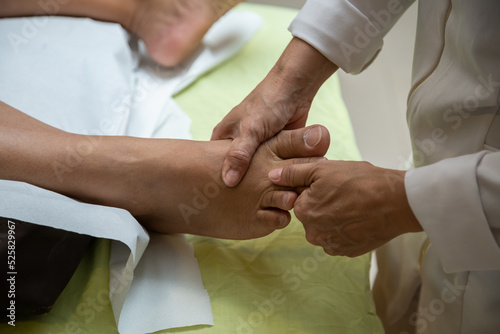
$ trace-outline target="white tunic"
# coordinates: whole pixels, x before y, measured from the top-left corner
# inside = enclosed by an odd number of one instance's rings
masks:
[[[495,0],[420,0],[414,60],[412,86],[408,100],[407,118],[412,140],[415,169],[408,171],[406,178],[406,190],[411,207],[432,243],[422,262],[420,308],[434,306],[434,314],[427,315],[421,310],[418,320],[408,319],[419,333],[426,331],[445,333],[500,333],[500,327],[500,147],[500,2]],[[309,0],[290,27],[291,34],[308,42],[344,71],[354,73],[360,72],[372,62],[383,45],[383,37],[413,1],[401,0]],[[465,285],[453,302],[446,303],[442,295],[456,279],[457,286]]]

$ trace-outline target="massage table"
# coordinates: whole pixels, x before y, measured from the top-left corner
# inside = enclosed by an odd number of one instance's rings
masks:
[[[157,333],[221,334],[338,333],[384,333],[381,323],[377,316],[369,285],[370,254],[353,258],[328,256],[320,248],[307,243],[301,223],[293,216],[289,226],[260,239],[241,241],[222,240],[198,236],[185,236],[194,247],[194,254],[199,264],[202,282],[209,295],[214,324],[172,328]],[[209,140],[213,127],[258,84],[271,68],[291,38],[286,28],[296,14],[297,10],[254,4],[240,4],[233,10],[257,13],[263,20],[262,26],[247,44],[236,55],[205,74],[174,96],[175,100],[191,119],[190,131],[194,140]],[[93,242],[70,281],[56,302],[50,313],[17,321],[16,328],[0,323],[0,332],[8,333],[118,333],[108,294],[109,276],[110,240],[100,239]],[[360,160],[347,111],[342,100],[338,79],[335,74],[319,91],[311,108],[308,124],[324,124],[331,132],[331,144],[327,155],[329,159]]]

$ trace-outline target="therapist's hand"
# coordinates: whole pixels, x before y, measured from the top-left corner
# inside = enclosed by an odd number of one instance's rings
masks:
[[[304,127],[313,98],[324,81],[336,71],[337,67],[310,45],[297,38],[293,38],[275,66],[259,85],[215,127],[211,140],[234,139],[222,165],[222,176],[226,185],[232,187],[237,185],[247,170],[253,155],[261,143],[284,129],[292,129]]]
[[[327,254],[355,257],[375,249],[402,233],[423,231],[409,205],[404,186],[405,171],[378,168],[366,162],[322,161],[323,162],[288,166],[281,169],[275,169],[269,173],[270,180],[278,185],[298,188],[301,192],[293,207],[297,217],[304,225],[307,240],[312,244],[322,246]]]

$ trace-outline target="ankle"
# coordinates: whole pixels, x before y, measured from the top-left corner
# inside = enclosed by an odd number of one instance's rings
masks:
[[[140,5],[145,2],[136,0],[124,0],[123,3],[123,7],[117,14],[117,20],[116,22],[121,24],[125,29],[137,35],[137,29],[139,22],[139,18],[143,16],[143,6]]]
[[[234,7],[238,4],[244,0],[214,0],[212,1],[216,16],[217,19],[224,15],[225,13]]]

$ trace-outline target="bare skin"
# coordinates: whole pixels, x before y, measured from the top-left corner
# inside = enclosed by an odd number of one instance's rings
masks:
[[[410,208],[404,186],[405,171],[385,169],[374,166],[366,162],[340,161],[324,161],[318,163],[289,166],[271,171],[268,176],[275,183],[282,186],[297,187],[303,190],[295,203],[294,210],[297,217],[304,225],[307,240],[312,244],[322,246],[327,254],[333,255],[358,256],[375,249],[399,235],[423,230]]]
[[[43,15],[52,15],[88,17],[98,20],[118,23],[143,40],[152,58],[163,66],[176,66],[185,59],[199,46],[204,35],[216,20],[242,0],[69,0],[50,1],[28,0],[3,0],[0,9],[0,17],[13,17]]]
[[[204,35],[214,22],[242,0],[162,0],[136,0],[137,8],[133,13],[128,25],[123,25],[143,40],[151,57],[160,64],[167,66],[177,65],[194,51],[199,45]]]
[[[109,136],[98,137],[71,134],[46,125],[5,104],[0,103],[0,179],[27,182],[86,202],[122,208],[130,212],[148,229],[163,233],[184,233],[232,239],[247,239],[261,237],[287,225],[290,220],[290,211],[297,196],[294,192],[272,184],[266,176],[271,169],[284,167],[291,164],[316,161],[325,154],[329,144],[329,134],[325,127],[319,126],[283,132],[262,144],[255,155],[247,176],[238,187],[229,188],[224,185],[220,176],[220,165],[231,144],[229,140],[209,142],[163,139],[145,139],[129,137]]]
[[[274,67],[259,85],[237,106],[233,108],[213,130],[212,139],[216,140],[229,138],[233,140],[231,147],[223,163],[222,174],[225,184],[235,187],[243,176],[257,147],[264,141],[284,129],[296,129],[304,126],[314,97],[321,86],[337,69],[329,60],[307,43],[297,38],[293,38]]]
[[[289,187],[301,193],[294,204],[294,211],[298,219],[303,223],[308,241],[313,244],[322,246],[327,254],[336,255],[357,256],[374,249],[400,234],[422,230],[409,205],[405,190],[404,181],[405,172],[378,168],[364,162],[325,161],[314,164],[296,165],[274,170],[269,174],[269,178],[277,185]],[[234,140],[223,162],[222,176],[227,186],[236,186],[245,173],[255,151],[262,141],[285,129],[299,128],[305,124],[312,101],[320,86],[339,68],[308,43],[294,37],[270,72],[256,88],[217,125],[213,132],[212,139],[230,138]]]

